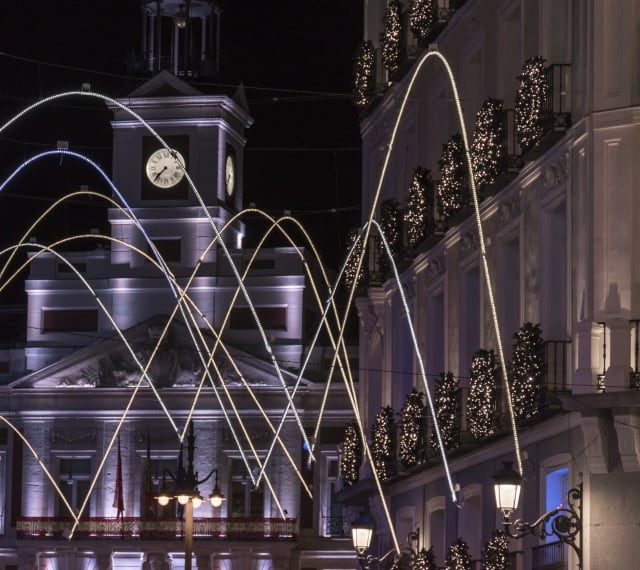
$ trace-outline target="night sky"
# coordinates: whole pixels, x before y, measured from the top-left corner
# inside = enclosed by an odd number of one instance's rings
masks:
[[[362,35],[362,3],[354,0],[231,0],[218,3],[224,8],[223,25],[222,76],[193,84],[204,92],[215,93],[217,85],[244,83],[254,124],[247,132],[244,192],[246,206],[251,202],[276,214],[289,210],[310,229],[329,265],[336,268],[343,254],[343,241],[349,229],[360,222],[360,143],[357,114],[350,100],[352,56]],[[127,55],[140,50],[141,32],[140,6],[136,0],[113,0],[102,2],[59,1],[3,4],[3,31],[0,37],[0,123],[6,122],[15,113],[46,95],[79,88],[84,81],[92,84],[92,90],[116,97],[126,96],[143,81],[127,74]],[[49,106],[37,116],[13,126],[0,137],[0,176],[2,181],[23,159],[55,146],[55,140],[69,140],[71,148],[89,155],[109,171],[111,156],[110,114],[102,104],[68,101]],[[47,207],[52,200],[84,184],[105,188],[94,174],[68,161],[50,160],[54,164],[40,165],[23,174],[0,194],[0,246],[16,243],[36,213]],[[36,234],[50,236],[59,231],[85,231],[93,227],[108,232],[105,207],[84,202],[67,206]]]

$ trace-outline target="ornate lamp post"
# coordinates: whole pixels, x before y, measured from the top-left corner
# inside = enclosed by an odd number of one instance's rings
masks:
[[[174,498],[185,507],[184,514],[185,525],[184,530],[185,554],[185,570],[192,570],[193,532],[193,509],[199,507],[203,501],[197,486],[204,483],[215,473],[215,483],[213,491],[209,498],[211,505],[215,508],[220,507],[225,498],[218,487],[218,469],[213,469],[203,480],[198,480],[198,473],[194,472],[193,461],[195,446],[195,440],[193,422],[190,422],[187,440],[187,469],[183,479],[181,473],[174,475],[169,472],[171,478],[180,483],[174,496],[169,495],[164,484],[160,494],[156,499],[161,506],[165,506]]]
[[[416,552],[411,546],[418,538],[418,533],[414,531],[410,532],[407,537],[407,545],[401,555],[392,549],[381,557],[378,558],[371,554],[366,554],[370,547],[375,526],[373,519],[367,514],[363,512],[358,517],[351,525],[351,530],[352,542],[357,554],[361,567],[365,570],[370,570],[373,565],[379,565],[393,555],[393,568],[411,568],[416,556]]]
[[[578,568],[582,569],[582,520],[581,513],[582,483],[567,492],[567,504],[555,508],[545,513],[532,523],[519,519],[512,523],[510,514],[517,509],[522,483],[522,477],[513,468],[511,462],[504,462],[503,469],[493,477],[496,505],[503,515],[503,525],[505,533],[512,538],[518,539],[530,534],[544,538],[553,535],[561,542],[570,546],[576,554],[578,559]],[[516,532],[511,530],[512,525]]]

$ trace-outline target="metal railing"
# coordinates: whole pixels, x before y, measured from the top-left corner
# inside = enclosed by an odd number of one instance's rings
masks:
[[[547,83],[549,88],[548,95],[543,104],[543,129],[545,133],[553,131],[565,131],[571,124],[571,109],[570,82],[570,65],[566,64],[552,64],[546,70]]]
[[[323,517],[324,525],[324,536],[333,537],[345,537],[349,536],[350,524],[343,516],[330,516],[328,517]]]
[[[566,570],[566,549],[562,542],[557,541],[537,546],[532,549],[532,570]]]
[[[265,518],[232,518],[196,518],[193,522],[193,538],[198,539],[255,540],[297,540],[297,519]],[[113,518],[102,518],[93,517],[81,519],[74,533],[74,538],[97,539],[112,538],[159,539],[182,539],[184,535],[184,520],[175,518],[149,519],[135,517]],[[41,538],[61,539],[68,538],[73,527],[73,519],[66,517],[19,517],[16,526],[17,537],[22,539]]]

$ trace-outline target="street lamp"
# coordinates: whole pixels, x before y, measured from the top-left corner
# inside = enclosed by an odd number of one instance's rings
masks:
[[[351,525],[351,534],[353,546],[356,551],[361,567],[365,570],[370,570],[374,564],[379,565],[393,554],[393,568],[411,568],[417,554],[411,545],[418,539],[418,533],[414,531],[410,532],[407,537],[407,543],[402,554],[399,554],[393,549],[382,556],[378,558],[371,554],[366,554],[370,547],[375,526],[373,519],[363,511]]]
[[[210,502],[214,508],[220,507],[225,499],[218,486],[218,469],[213,469],[203,480],[198,480],[198,474],[194,471],[193,464],[195,441],[193,422],[190,422],[187,440],[187,469],[185,474],[178,472],[175,476],[166,470],[163,474],[163,482],[160,494],[156,499],[161,506],[167,506],[173,497],[184,507],[184,514],[185,526],[184,530],[185,552],[185,570],[191,570],[192,566],[193,536],[193,509],[199,507],[203,501],[197,486],[204,483],[215,473],[215,483],[213,491],[210,497]],[[167,474],[180,485],[172,496],[167,492],[165,474]]]
[[[512,538],[518,539],[530,534],[544,539],[548,536],[554,536],[561,542],[570,546],[576,553],[578,560],[578,568],[582,569],[582,520],[581,513],[582,483],[568,491],[566,505],[561,505],[545,513],[532,523],[519,519],[512,523],[511,514],[517,509],[522,483],[522,476],[514,470],[511,462],[504,462],[503,469],[493,477],[497,509],[502,512],[504,532]],[[573,501],[579,502],[575,507]],[[516,532],[511,530],[512,525]]]

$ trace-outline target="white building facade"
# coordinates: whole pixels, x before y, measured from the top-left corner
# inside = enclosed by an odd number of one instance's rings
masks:
[[[383,219],[382,204],[393,201],[400,216],[408,210],[408,193],[416,167],[430,169],[434,195],[428,205],[430,225],[422,240],[411,244],[405,221],[396,259],[400,269],[400,284],[389,271],[380,279],[370,258],[368,286],[357,300],[360,327],[360,403],[368,436],[373,444],[370,427],[385,405],[399,413],[411,388],[424,391],[400,293],[404,291],[432,395],[441,373],[450,372],[458,383],[457,448],[447,451],[459,503],[451,499],[441,459],[431,443],[416,467],[402,467],[397,436],[390,477],[382,484],[399,540],[418,527],[419,546],[432,547],[439,566],[443,566],[450,545],[462,537],[477,568],[481,568],[481,550],[501,521],[494,504],[492,477],[506,460],[516,462],[502,372],[496,374],[495,414],[499,428],[488,437],[472,438],[469,398],[473,382],[472,359],[479,349],[499,351],[491,301],[484,279],[480,239],[469,193],[463,206],[451,216],[443,215],[443,146],[461,130],[449,77],[440,59],[434,56],[414,75],[425,53],[436,50],[449,62],[456,80],[471,146],[478,125],[476,115],[487,98],[501,101],[503,167],[492,183],[478,184],[480,213],[495,304],[507,364],[513,360],[514,334],[526,323],[539,324],[543,341],[544,373],[540,375],[536,414],[518,424],[524,481],[518,516],[529,522],[566,500],[566,490],[582,484],[582,569],[635,568],[640,552],[635,536],[640,505],[635,490],[640,483],[638,348],[639,292],[637,274],[639,235],[634,226],[640,175],[638,167],[640,82],[637,61],[640,2],[481,0],[402,3],[397,70],[390,70],[383,51],[394,42],[385,25],[392,3],[369,0],[365,7],[365,40],[371,42],[374,76],[361,102],[364,222],[376,198],[376,219]],[[524,66],[534,58],[542,58],[545,79],[540,128],[535,144],[520,144],[516,118]],[[512,569],[577,568],[578,558],[572,548],[549,545],[555,537],[511,540]],[[360,468],[360,481],[343,490],[344,501],[356,509],[367,507],[375,516],[380,555],[392,544],[379,498],[370,498],[370,465]],[[422,37],[410,11],[416,4],[429,7],[431,24]],[[392,149],[389,145],[403,100],[410,90]],[[375,194],[388,151],[389,161],[378,200]],[[434,422],[426,418],[423,437],[429,442]]]

